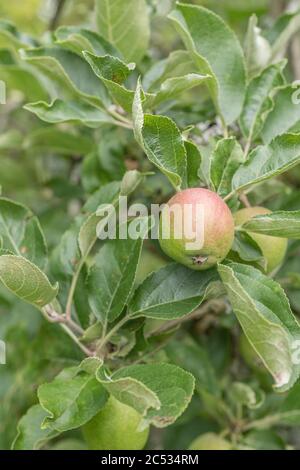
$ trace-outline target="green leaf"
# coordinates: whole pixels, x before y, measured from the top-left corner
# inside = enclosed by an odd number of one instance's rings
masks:
[[[214,13],[202,7],[177,3],[176,8],[168,17],[174,22],[176,28],[179,32],[187,48],[191,53],[194,60],[201,74],[207,74],[213,77],[208,86],[213,99],[217,108],[227,125],[237,119],[241,111],[244,99],[245,91],[245,68],[242,49],[237,39],[234,34],[223,21],[223,20]]]
[[[126,111],[131,113],[134,96],[134,91],[127,89],[123,84],[134,68],[134,64],[127,65],[119,59],[108,55],[104,56],[97,56],[87,51],[83,51],[83,55],[91,67],[96,76],[101,79],[110,94],[112,99]]]
[[[274,105],[272,110],[268,115],[262,130],[261,134],[263,141],[267,144],[278,135],[287,132],[293,128],[300,120],[299,90],[292,85],[287,85],[279,90],[273,99],[274,101]]]
[[[41,101],[34,103],[29,103],[24,106],[25,109],[37,115],[42,120],[49,123],[58,123],[69,122],[80,123],[92,128],[97,128],[105,124],[114,124],[114,119],[101,109],[81,102],[73,101],[65,101],[57,99],[52,102],[48,104],[48,103]]]
[[[48,251],[45,238],[38,218],[34,216],[27,220],[23,239],[20,247],[20,251],[21,255],[28,259],[40,268],[44,269],[47,263],[48,255]]]
[[[41,429],[41,425],[47,414],[45,410],[39,405],[33,405],[27,412],[20,420],[18,424],[17,431],[17,435],[12,445],[12,450],[37,450],[43,446],[46,442],[52,438],[56,437],[59,433],[53,430],[49,429]]]
[[[11,129],[6,132],[2,133],[0,136],[0,150],[7,150],[20,149],[22,145],[23,138],[22,133],[15,129]]]
[[[118,181],[114,181],[104,185],[99,189],[92,194],[87,200],[83,207],[83,212],[88,213],[92,213],[97,211],[99,205],[108,203],[106,201],[112,201],[117,198],[118,198],[121,191],[121,184],[129,177],[127,176],[133,172],[129,171],[131,172],[126,172],[123,178],[122,182]],[[128,195],[131,192],[128,188]],[[134,186],[135,190],[136,188],[135,184]]]
[[[128,62],[133,61],[138,62],[144,55],[148,46],[150,34],[150,30],[148,12],[148,8],[145,0],[127,0],[125,5],[121,0],[96,0],[96,18],[98,29],[102,36],[114,46],[121,51],[124,57]]]
[[[40,128],[35,130],[26,137],[23,144],[24,148],[31,151],[36,151],[34,150],[52,152],[64,155],[84,155],[84,156],[92,151],[94,146],[89,137],[58,129],[52,126],[50,127]]]
[[[20,298],[34,305],[39,308],[44,306],[51,302],[56,296],[58,292],[58,285],[51,285],[46,275],[35,265],[26,259],[20,256],[8,255],[2,255],[0,258],[0,280],[8,289]]]
[[[292,313],[287,297],[279,284],[252,267],[235,263],[228,265],[219,265],[219,272],[224,284],[234,311],[247,338],[275,380],[275,386],[278,391],[285,391],[293,385],[299,376],[300,368],[293,362],[293,345],[300,333],[300,325]]]
[[[62,234],[59,244],[56,246],[51,255],[50,261],[51,267],[51,273],[56,277],[54,278],[65,280],[65,278],[72,277],[74,274],[76,266],[80,257],[78,246],[78,235],[80,228],[81,217],[78,217],[66,232]]]
[[[178,98],[182,93],[197,86],[204,84],[213,78],[209,75],[202,75],[195,73],[190,73],[182,76],[168,78],[162,83],[160,89],[153,97],[148,99],[150,103],[146,102],[149,107],[156,107],[165,101]]]
[[[247,231],[252,232],[278,237],[288,238],[293,239],[300,239],[300,211],[278,211],[272,213],[258,216],[254,217],[246,223],[242,225],[242,229]]]
[[[57,46],[42,47],[31,49],[22,50],[22,58],[42,71],[50,80],[58,83],[63,89],[71,94],[76,99],[80,98],[85,100],[92,104],[103,106],[108,103],[107,94],[104,85],[101,84],[84,59],[72,52]]]
[[[137,188],[144,180],[144,175],[137,170],[131,170],[126,172],[122,180],[120,188],[120,195],[123,196],[127,196],[134,192]]]
[[[200,175],[199,176],[202,157],[199,148],[191,141],[186,141],[184,142],[187,158],[187,186],[190,188],[199,186]]]
[[[1,78],[6,84],[8,90],[17,90],[22,92],[28,100],[33,101],[42,100],[46,100],[49,98],[49,94],[46,89],[46,87],[35,73],[27,67],[27,68],[18,64],[11,64],[7,65],[3,64],[0,64],[0,74]]]
[[[133,365],[120,369],[112,374],[110,377],[100,368],[97,373],[97,378],[109,392],[113,395],[120,401],[134,408],[143,415],[145,422],[160,428],[165,427],[170,425],[181,415],[188,405],[192,397],[194,389],[194,379],[191,374],[174,365],[168,364],[148,364],[146,365]]]
[[[83,50],[87,50],[98,55],[103,55],[110,54],[108,55],[118,56],[119,53],[116,48],[105,39],[94,31],[76,26],[61,26],[55,31],[56,43],[62,46],[71,50],[81,56]]]
[[[0,19],[0,49],[6,49],[10,50],[15,53],[16,57],[19,49],[23,47],[30,47],[34,46],[35,42],[31,37],[25,34],[18,31],[14,24],[9,21],[3,20],[5,19]]]
[[[254,139],[259,135],[266,120],[268,115],[272,110],[274,106],[274,102],[272,96],[274,93],[274,89],[284,84],[284,79],[282,75],[283,68],[287,62],[283,61],[276,64],[271,65],[261,72],[261,74],[252,79],[247,88],[243,110],[240,119],[240,125],[244,136],[249,138],[249,140]]]
[[[248,75],[250,77],[252,77],[259,73],[262,69],[266,67],[271,57],[271,46],[267,39],[261,34],[261,29],[257,25],[257,17],[254,13],[249,20],[245,44],[244,51],[245,49],[245,57]]]
[[[284,441],[281,436],[275,433],[269,429],[261,430],[256,429],[251,431],[247,434],[243,440],[243,444],[246,445],[246,449],[250,449],[259,450],[286,450],[286,446]],[[268,417],[266,417],[267,422]],[[270,418],[272,419],[272,415]]]
[[[263,393],[258,393],[251,387],[247,384],[240,382],[233,382],[230,387],[229,394],[231,400],[234,405],[240,404],[241,405],[246,406],[250,409],[256,409],[260,407],[263,403],[265,397]]]
[[[241,147],[234,137],[224,139],[219,140],[213,152],[212,156],[210,172],[211,181],[213,184],[215,190],[222,198],[232,191],[232,177],[239,167],[246,160]]]
[[[91,307],[95,315],[102,323],[111,322],[117,319],[122,312],[132,291],[134,285],[136,273],[144,238],[149,230],[148,222],[148,218],[135,219],[135,224],[139,224],[139,228],[140,236],[136,239],[130,238],[110,240],[106,242],[99,252],[95,259],[95,263],[91,269],[88,277],[89,301]],[[128,226],[123,223],[123,228],[128,234]],[[121,224],[118,229],[123,229]]]
[[[234,241],[232,246],[231,251],[237,253],[238,257],[242,260],[249,262],[257,262],[264,266],[265,264],[262,252],[258,245],[251,237],[248,233],[240,232],[236,231]]]
[[[75,429],[81,426],[94,417],[106,403],[108,396],[107,392],[96,379],[94,375],[84,370],[84,365],[70,368],[64,370],[51,382],[41,385],[38,390],[38,397],[41,405],[47,414],[42,424],[42,428],[60,432],[64,432],[71,429]]]
[[[114,210],[118,206],[119,202],[119,197],[107,203],[107,209],[104,202],[101,209],[101,213],[96,212],[89,215],[85,220],[80,229],[78,238],[78,242],[82,257],[86,257],[96,242],[99,235],[105,227],[110,222],[108,221],[113,220],[115,215]]]
[[[189,337],[176,339],[168,343],[165,349],[170,360],[181,367],[190,372],[194,376],[196,389],[201,394],[203,392],[218,396],[220,392],[215,372],[210,361],[206,350]]]
[[[121,180],[126,171],[124,155],[126,149],[122,141],[122,135],[126,138],[117,127],[109,128],[101,128],[97,134],[97,143],[94,149],[94,151],[87,155],[83,162],[82,171],[82,183],[85,190],[90,193],[96,191],[100,187],[110,182]]]
[[[133,117],[135,138],[142,147],[150,161],[156,166],[165,174],[176,189],[180,189],[181,185],[185,185],[186,175],[186,153],[182,135],[174,122],[169,118],[165,116],[153,115],[143,113],[141,95],[142,89],[139,81],[136,91],[133,106]]]
[[[138,171],[130,171],[125,173],[120,186],[116,187],[113,183],[111,186],[107,185],[99,192],[94,199],[93,203],[96,207],[90,215],[86,219],[82,225],[79,233],[78,242],[82,256],[84,257],[97,240],[99,234],[104,229],[111,217],[114,218],[115,214],[114,211],[119,204],[119,196],[127,196],[136,189],[143,179]],[[128,182],[133,177],[132,187],[128,187]],[[107,205],[107,210],[106,215],[102,215],[106,210]],[[102,210],[98,213],[98,208]],[[99,229],[99,233],[97,233],[97,228]]]
[[[280,419],[280,423],[284,425],[293,426],[300,426],[300,401],[299,397],[300,389],[300,384],[299,380],[289,392],[279,409]],[[299,343],[298,346],[299,349]]]
[[[129,313],[131,317],[138,317],[142,316],[159,319],[168,320],[178,318],[188,314],[197,308],[208,295],[209,288],[211,284],[218,280],[217,272],[213,269],[207,271],[197,272],[180,265],[172,263],[153,273],[137,288],[129,305]]]
[[[197,72],[197,68],[188,51],[182,50],[178,50],[170,53],[168,57],[160,61],[154,63],[152,67],[147,71],[143,77],[143,88],[150,92],[157,92],[160,88],[163,82],[166,82],[168,79],[176,77],[181,77],[187,74],[192,74]]]
[[[27,207],[21,204],[5,198],[0,198],[0,236],[2,240],[2,247],[7,250],[17,255],[21,255],[27,258],[35,264],[44,269],[47,259],[47,248],[44,235],[38,220]]]
[[[268,145],[255,148],[250,154],[247,161],[242,165],[239,168],[234,175],[232,181],[232,186],[233,190],[238,191],[281,174],[297,165],[300,161],[300,134],[284,134],[277,137]]]
[[[299,9],[296,11],[291,13],[289,12],[285,13],[279,17],[269,31],[267,31],[266,36],[272,46],[272,52],[270,60],[275,61],[283,56],[285,52],[289,42],[292,37],[300,28],[300,14]]]

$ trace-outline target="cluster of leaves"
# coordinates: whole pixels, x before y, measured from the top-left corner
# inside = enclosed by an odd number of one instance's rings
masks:
[[[4,402],[15,401],[18,415],[31,406],[19,422],[13,449],[38,449],[65,436],[80,437],[79,428],[96,415],[111,395],[140,412],[145,423],[157,428],[171,427],[163,434],[164,446],[186,447],[196,435],[207,430],[228,432],[236,448],[285,448],[285,443],[271,428],[300,426],[299,378],[300,366],[294,360],[294,348],[300,337],[300,324],[296,318],[300,271],[294,263],[300,240],[300,193],[292,190],[287,179],[273,179],[300,164],[300,107],[294,103],[296,88],[287,82],[285,50],[293,34],[299,29],[300,12],[286,13],[264,32],[258,28],[256,15],[250,18],[243,50],[233,31],[212,11],[191,3],[153,2],[127,0],[125,9],[119,0],[95,0],[94,27],[62,26],[41,41],[20,33],[10,22],[0,21],[0,72],[9,89],[23,93],[13,97],[0,138],[0,148],[3,153],[1,181],[5,197],[0,198],[0,247],[1,313],[9,311],[0,321],[0,335],[8,344],[8,362],[11,356],[10,345],[16,348],[16,363],[1,368],[0,395]],[[237,228],[234,245],[226,261],[214,269],[198,273],[164,259],[153,241],[146,240],[150,222],[145,216],[135,219],[140,237],[99,242],[97,235],[103,218],[96,210],[102,204],[118,205],[122,195],[147,204],[165,201],[173,191],[200,186],[214,190],[236,211],[246,196],[256,205],[271,199],[272,214],[257,217]],[[288,260],[274,280],[263,273],[264,258],[251,232],[292,239]],[[161,60],[154,60],[149,51],[151,15],[165,16],[185,47],[173,50]],[[239,324],[266,371],[250,372],[234,349],[238,349]],[[23,382],[30,384],[28,398],[14,394]],[[9,418],[3,409],[3,423]],[[38,405],[33,395],[37,389]]]

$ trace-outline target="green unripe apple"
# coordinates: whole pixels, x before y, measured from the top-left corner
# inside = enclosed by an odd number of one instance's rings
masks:
[[[105,406],[101,410],[93,419],[83,426],[82,431],[85,439],[90,450],[142,450],[147,442],[149,431],[149,427],[142,431],[138,430],[140,424],[142,419],[141,415],[134,409],[118,401],[114,397],[110,396]]]
[[[284,238],[276,237],[265,235],[253,233],[251,231],[250,235],[260,248],[266,261],[266,272],[271,273],[277,269],[283,261],[284,257],[286,253],[288,241]],[[263,207],[248,207],[250,208],[245,208],[238,211],[234,214],[234,218],[236,226],[242,225],[253,217],[270,213],[272,212],[270,210]]]
[[[206,433],[199,436],[193,441],[189,447],[189,450],[230,450],[233,448],[232,447],[231,443],[224,439],[220,436],[214,433]]]
[[[232,245],[234,237],[234,222],[233,217],[229,209],[225,203],[216,193],[206,189],[200,188],[192,188],[180,192],[171,198],[161,212],[160,225],[160,236],[159,240],[162,250],[170,257],[176,261],[195,270],[205,270],[210,268],[225,258],[229,251]],[[177,208],[184,215],[180,218],[174,216],[174,212]],[[198,240],[198,233],[203,242],[195,246],[194,242]],[[180,238],[177,234],[181,234]]]

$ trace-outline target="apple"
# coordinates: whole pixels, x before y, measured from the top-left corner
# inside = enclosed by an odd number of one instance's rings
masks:
[[[90,450],[139,450],[143,449],[147,441],[149,433],[149,427],[140,432],[139,428],[142,418],[140,414],[135,410],[119,401],[111,395],[107,402],[97,415],[92,418],[92,420],[85,424],[82,429],[83,435]]]
[[[218,434],[212,433],[206,433],[199,436],[190,444],[189,449],[190,450],[231,450],[232,446],[230,442],[224,439],[220,436]]]
[[[179,192],[171,198],[161,212],[159,238],[160,245],[165,254],[176,261],[194,270],[205,270],[210,268],[225,258],[229,251],[232,245],[234,237],[234,221],[231,212],[226,204],[215,192],[202,188],[192,188]],[[183,215],[180,217],[174,216],[175,209],[179,209]],[[195,246],[195,241],[202,239],[203,242]]]
[[[265,235],[253,233],[251,231],[250,235],[260,248],[264,257],[266,261],[266,272],[271,273],[275,271],[281,265],[286,253],[288,241],[284,238],[276,237]],[[245,208],[238,211],[234,214],[234,219],[236,226],[242,225],[253,217],[258,215],[262,215],[272,213],[269,209],[262,207],[248,207],[250,208]]]

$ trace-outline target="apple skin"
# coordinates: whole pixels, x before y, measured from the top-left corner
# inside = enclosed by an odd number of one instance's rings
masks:
[[[196,205],[199,204],[203,207],[203,217],[204,225],[203,229],[204,241],[203,247],[199,249],[187,249],[186,244],[192,241],[184,238],[176,239],[174,234],[176,227],[174,223],[174,218],[170,220],[168,208],[162,209],[160,220],[160,233],[159,242],[162,249],[169,257],[182,264],[194,270],[205,270],[212,267],[225,258],[231,248],[234,237],[234,221],[231,212],[225,203],[215,192],[202,188],[192,188],[179,192],[171,198],[167,204],[171,208],[174,204],[182,207],[187,204],[191,204],[193,217],[192,226],[193,231],[202,222],[202,218],[200,214],[196,212]],[[170,238],[163,238],[163,226],[170,230]]]
[[[286,253],[288,242],[288,240],[284,238],[276,237],[249,232],[251,237],[255,241],[262,251],[262,252],[267,264],[266,271],[268,274],[274,272],[282,263]],[[269,209],[262,207],[256,206],[242,209],[238,211],[234,214],[234,219],[236,226],[242,225],[253,217],[258,215],[262,215],[272,213]]]
[[[190,444],[189,449],[190,450],[230,450],[233,448],[232,447],[231,443],[214,433],[206,433],[199,436]]]
[[[141,432],[137,430],[142,418],[138,412],[132,408],[118,401],[111,395],[106,404],[92,420],[85,424],[82,428],[83,435],[90,450],[142,450],[147,442],[149,431],[149,427]]]

